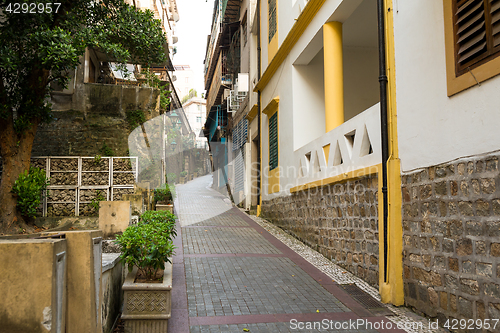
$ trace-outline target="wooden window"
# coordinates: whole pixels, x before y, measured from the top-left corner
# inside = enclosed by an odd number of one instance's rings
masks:
[[[276,13],[277,5],[277,0],[268,0],[268,24],[269,34],[268,32],[269,39],[269,43],[271,42],[277,31],[277,11]]]
[[[269,119],[269,164],[270,170],[275,169],[278,165],[278,112],[275,112]]]
[[[485,63],[500,55],[500,0],[453,0],[453,7],[454,38],[455,44],[455,56],[456,76],[461,75],[468,71]]]

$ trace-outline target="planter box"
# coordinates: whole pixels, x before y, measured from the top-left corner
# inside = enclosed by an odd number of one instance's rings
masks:
[[[163,283],[133,283],[138,270],[135,266],[133,271],[128,273],[123,285],[124,299],[124,305],[122,318],[125,322],[125,332],[130,333],[163,332],[167,332],[167,322],[171,315],[171,300],[172,278],[172,263],[166,263],[164,272]]]
[[[163,204],[157,203],[156,206],[156,211],[168,211],[172,213],[173,213],[173,204]]]

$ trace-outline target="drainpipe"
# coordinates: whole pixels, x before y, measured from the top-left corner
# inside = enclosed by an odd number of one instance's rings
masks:
[[[388,267],[388,194],[387,187],[388,179],[387,164],[389,156],[388,135],[387,106],[387,88],[388,80],[386,70],[386,55],[385,51],[386,47],[385,36],[385,26],[384,22],[385,18],[385,12],[384,0],[377,0],[378,21],[379,57],[379,72],[380,94],[380,106],[381,126],[382,172],[382,184],[383,206],[383,235],[384,243],[383,247],[384,265],[384,282],[387,283]]]
[[[258,113],[257,118],[258,124],[259,146],[257,152],[257,161],[259,168],[257,183],[258,192],[257,199],[257,205],[261,205],[261,180],[262,176],[261,157],[261,148],[262,144],[261,131],[261,92],[262,91],[258,90],[258,99],[257,103],[258,109]],[[260,4],[261,0],[257,0],[256,12],[257,18],[257,58],[258,62],[257,65],[258,69],[257,78],[257,82],[259,82],[261,77],[261,34],[260,23],[261,25],[260,18]]]

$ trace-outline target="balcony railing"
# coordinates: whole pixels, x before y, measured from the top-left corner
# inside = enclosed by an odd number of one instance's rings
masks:
[[[209,110],[211,106],[215,104],[219,95],[221,86],[223,84],[226,86],[231,87],[233,80],[232,76],[228,74],[226,66],[226,56],[227,52],[226,50],[222,50],[217,63],[210,87],[207,96],[207,110]]]
[[[294,160],[299,171],[298,174],[297,185],[301,185],[365,168],[377,165],[381,163],[380,102],[373,106],[320,137],[298,149],[294,153]]]

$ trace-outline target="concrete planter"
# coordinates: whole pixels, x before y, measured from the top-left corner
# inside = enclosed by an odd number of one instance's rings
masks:
[[[165,263],[163,283],[134,283],[135,277],[138,271],[138,267],[134,267],[133,271],[128,273],[123,285],[124,299],[124,305],[122,318],[125,322],[125,333],[132,333],[161,332],[167,332],[167,322],[171,315],[171,300],[172,278],[172,263]]]
[[[180,184],[184,184],[185,182],[185,177],[179,177],[179,182]]]
[[[172,213],[173,213],[173,204],[156,203],[156,211],[168,211]]]

